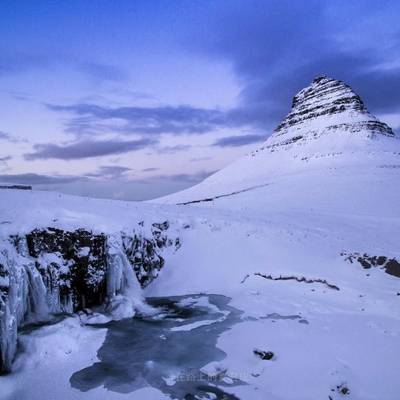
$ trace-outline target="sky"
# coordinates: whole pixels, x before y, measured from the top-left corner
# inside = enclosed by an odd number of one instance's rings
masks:
[[[43,190],[53,190],[80,195],[128,200],[143,200],[158,197],[191,186],[260,145],[289,111],[293,95],[320,74],[345,81],[360,95],[371,112],[400,133],[400,1],[344,0],[317,1],[311,0],[218,0],[145,0],[39,1],[1,0],[0,5],[0,182],[25,183]]]

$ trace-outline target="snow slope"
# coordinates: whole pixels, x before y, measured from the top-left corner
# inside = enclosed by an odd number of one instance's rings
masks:
[[[285,121],[260,149],[209,178],[196,187],[150,204],[87,199],[50,193],[10,191],[0,193],[0,233],[5,236],[51,225],[71,229],[83,228],[110,234],[130,229],[143,219],[148,223],[168,220],[173,231],[181,240],[181,249],[168,253],[165,266],[155,280],[143,290],[143,296],[168,296],[201,293],[221,294],[231,298],[230,305],[242,311],[241,321],[220,335],[217,346],[227,354],[224,359],[204,366],[204,371],[224,371],[225,390],[241,399],[301,400],[324,399],[395,400],[399,399],[400,317],[400,249],[398,243],[400,232],[400,172],[399,145],[391,130],[368,113],[359,98],[343,83],[326,78],[320,78],[294,98],[294,108]],[[11,375],[0,377],[0,400],[40,398],[85,399],[105,398],[162,399],[166,395],[153,388],[124,394],[106,391],[102,386],[87,392],[80,392],[67,385],[72,372],[91,365],[105,333],[80,326],[74,317],[56,325],[39,329],[35,334],[22,336],[26,351],[18,356]],[[274,352],[273,360],[263,360],[253,354],[255,349]],[[54,352],[54,347],[67,334],[71,339],[64,351]],[[173,385],[173,373],[166,366],[165,379]],[[245,384],[236,386],[233,382],[238,376]],[[80,343],[93,342],[84,352]],[[49,378],[39,379],[36,369]],[[288,143],[296,135],[303,138]],[[164,204],[194,202],[186,205]],[[334,101],[339,111],[332,111]],[[195,332],[197,326],[188,326]]]

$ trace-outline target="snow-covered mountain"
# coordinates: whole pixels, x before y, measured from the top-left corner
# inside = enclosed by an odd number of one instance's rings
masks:
[[[210,198],[265,185],[291,175],[308,174],[316,170],[320,171],[339,170],[343,175],[347,169],[380,168],[398,168],[400,164],[400,141],[388,126],[369,113],[361,99],[349,86],[340,81],[325,77],[317,77],[309,86],[301,90],[293,99],[291,111],[261,147],[216,173],[194,187],[166,197],[158,201],[169,203],[182,203]]]
[[[0,366],[13,372],[0,378],[0,399],[188,399],[192,398],[298,400],[397,400],[399,395],[400,279],[400,143],[389,127],[370,114],[360,99],[345,83],[321,76],[295,96],[290,113],[261,147],[190,189],[149,203],[140,203],[99,200],[25,190],[0,190]],[[173,298],[175,314],[167,316],[164,308],[150,308],[144,300],[161,296]],[[124,319],[117,325],[92,325],[137,314],[139,323],[148,326],[148,335]],[[71,314],[54,324],[32,329],[29,323],[45,321],[60,312]],[[227,308],[209,296],[210,304],[202,296],[225,295]],[[209,359],[204,343],[218,349]],[[18,328],[20,351],[16,358]],[[203,313],[203,320],[189,320]],[[189,296],[180,300],[170,296]]]

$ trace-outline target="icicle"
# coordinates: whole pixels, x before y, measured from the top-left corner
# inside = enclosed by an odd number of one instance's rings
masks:
[[[42,277],[38,271],[33,263],[29,263],[24,265],[27,274],[28,280],[28,298],[29,300],[27,313],[25,319],[30,322],[36,322],[48,319],[49,317],[49,308],[46,299],[47,295],[47,291],[43,281]]]
[[[9,295],[10,281],[9,270],[7,260],[4,253],[0,251],[0,372],[9,370],[11,367],[11,362],[16,349],[16,338],[17,330],[15,320],[11,314],[9,307]]]
[[[0,371],[9,371],[16,351],[17,341],[17,331],[18,327],[27,322],[36,322],[44,320],[48,318],[49,312],[46,302],[46,289],[41,276],[37,270],[33,262],[18,253],[16,249],[7,240],[1,243],[2,250],[0,253],[0,263],[7,272],[8,277],[7,282],[8,286],[2,290],[3,295],[0,304],[0,352],[1,358]]]
[[[107,273],[107,293],[109,298],[109,302],[107,306],[107,311],[112,314],[114,319],[120,319],[134,316],[137,310],[143,311],[150,308],[145,305],[140,285],[123,249],[121,236],[112,235],[108,239],[107,264],[108,264]]]
[[[13,264],[8,252],[11,248],[11,244],[7,242],[3,242],[0,254],[0,263],[4,272],[3,274],[7,274],[7,280],[3,279],[4,286],[1,288],[0,313],[0,372],[5,372],[10,371],[12,362],[16,351],[17,341],[17,332],[18,322],[23,319],[26,308],[26,303],[23,296],[26,285],[24,270]]]

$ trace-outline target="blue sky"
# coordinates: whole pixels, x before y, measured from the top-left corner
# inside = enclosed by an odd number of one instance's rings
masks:
[[[400,3],[393,1],[296,1],[208,0],[186,1],[33,1],[3,0],[0,6],[0,181],[28,183],[38,188],[92,196],[128,199],[148,199],[190,186],[247,152],[267,137],[289,109],[292,96],[317,75],[324,74],[346,81],[361,95],[369,109],[399,132],[400,125]]]

